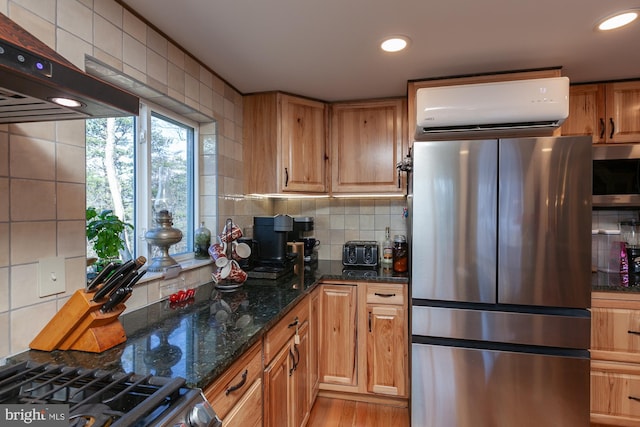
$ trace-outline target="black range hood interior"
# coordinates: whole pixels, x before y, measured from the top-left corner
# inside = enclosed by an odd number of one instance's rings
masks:
[[[0,12],[0,124],[109,117],[115,117],[139,114],[139,98],[132,94],[88,74],[76,67],[52,49]],[[78,107],[60,105],[53,101],[60,98],[71,99],[80,102]]]

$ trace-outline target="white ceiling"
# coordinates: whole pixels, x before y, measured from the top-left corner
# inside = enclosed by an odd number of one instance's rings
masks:
[[[640,78],[640,22],[610,33],[601,33],[593,30],[598,20],[619,10],[640,7],[640,0],[358,0],[123,0],[123,2],[209,67],[243,94],[262,91],[279,90],[326,101],[365,99],[406,95],[407,80],[559,66],[572,83],[633,78]],[[407,51],[393,54],[384,53],[378,47],[380,40],[390,34],[407,35],[412,41]]]

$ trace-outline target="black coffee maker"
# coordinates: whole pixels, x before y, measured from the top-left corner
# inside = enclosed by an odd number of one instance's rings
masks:
[[[253,239],[257,242],[259,255],[255,262],[257,266],[285,267],[290,261],[287,251],[288,233],[293,230],[293,218],[287,215],[278,215],[271,217],[254,217],[253,234]]]

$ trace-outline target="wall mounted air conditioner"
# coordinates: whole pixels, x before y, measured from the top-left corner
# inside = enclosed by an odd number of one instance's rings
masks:
[[[548,134],[558,127],[568,117],[569,97],[569,79],[565,77],[546,78],[448,86],[421,88],[416,91],[416,139],[440,139],[444,137],[495,136],[512,135],[516,136]]]

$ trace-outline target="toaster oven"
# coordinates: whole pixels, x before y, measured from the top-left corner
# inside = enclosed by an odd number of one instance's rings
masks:
[[[353,240],[345,243],[343,247],[343,257],[342,261],[344,266],[363,267],[377,267],[379,260],[378,243],[375,241],[369,241]]]

